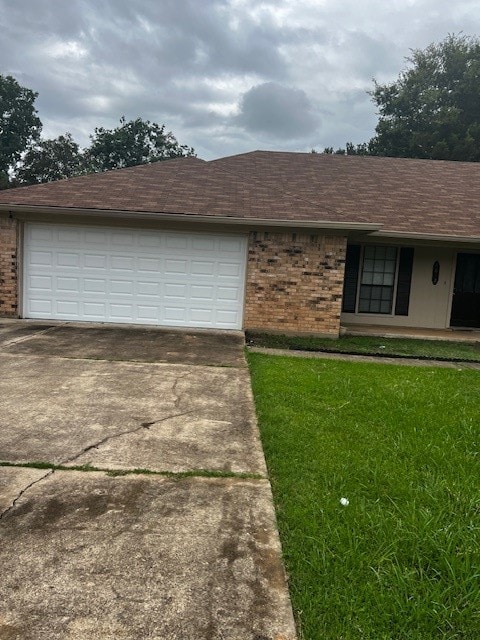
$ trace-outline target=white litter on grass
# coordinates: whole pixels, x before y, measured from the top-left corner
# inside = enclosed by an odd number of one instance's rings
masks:
[[[344,506],[348,506],[349,504],[349,500],[347,498],[343,497],[340,499],[340,503]]]

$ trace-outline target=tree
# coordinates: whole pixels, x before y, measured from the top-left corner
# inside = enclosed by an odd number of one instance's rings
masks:
[[[21,157],[28,145],[39,138],[42,126],[34,105],[35,100],[38,94],[22,86],[11,76],[0,76],[0,185],[8,186],[8,177],[9,171]]]
[[[122,117],[119,126],[114,129],[96,128],[93,136],[90,136],[91,145],[85,152],[86,164],[89,170],[98,172],[113,169],[133,166],[178,157],[195,155],[194,149],[184,145],[180,145],[171,132],[165,132],[165,126],[139,118],[129,121]]]
[[[369,143],[370,152],[374,155],[471,161],[480,161],[480,42],[478,38],[450,34],[446,39],[437,44],[430,44],[425,50],[415,49],[407,60],[411,67],[401,73],[395,82],[383,85],[376,82],[374,90],[370,93],[379,110],[379,121],[376,127],[376,135]]]
[[[84,173],[84,166],[83,157],[78,145],[73,139],[69,132],[54,139],[40,140],[30,146],[24,156],[21,164],[15,173],[15,180],[21,184],[28,184],[43,183],[70,177]]]
[[[337,148],[335,151],[333,147],[325,147],[322,154],[348,155],[371,155],[368,143],[362,143],[355,145],[351,142],[347,142],[345,148]]]

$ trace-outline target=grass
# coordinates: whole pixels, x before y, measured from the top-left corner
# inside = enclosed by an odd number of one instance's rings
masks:
[[[271,480],[294,610],[301,638],[308,640],[477,640],[480,636],[480,488],[479,476],[480,412],[480,376],[479,372],[279,357],[250,353],[248,357],[262,438]],[[341,498],[348,498],[348,506],[341,505]]]
[[[175,472],[170,471],[154,470],[144,468],[122,469],[112,469],[93,466],[89,464],[69,466],[42,461],[24,462],[16,463],[5,461],[0,461],[0,467],[12,467],[42,469],[56,471],[102,472],[111,477],[118,477],[130,475],[154,475],[167,477],[173,479],[182,479],[191,477],[251,479],[256,480],[265,478],[262,475],[253,473],[200,469],[195,469],[187,471]]]
[[[475,342],[455,342],[436,340],[428,340],[401,338],[385,338],[369,336],[343,336],[337,339],[321,338],[302,336],[294,336],[247,333],[247,345],[252,346],[258,346],[272,348],[347,353],[420,358],[446,360],[480,362],[480,344]]]

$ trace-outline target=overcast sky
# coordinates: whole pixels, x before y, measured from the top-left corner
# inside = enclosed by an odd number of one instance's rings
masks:
[[[480,0],[221,0],[0,0],[0,75],[13,75],[20,83],[40,93],[36,103],[44,128],[43,137],[54,137],[67,131],[83,146],[96,126],[115,127],[122,115],[129,119],[140,117],[163,124],[174,133],[180,143],[193,146],[200,158],[209,159],[256,149],[305,151],[368,141],[373,134],[377,118],[374,105],[366,92],[373,87],[372,77],[381,82],[394,80],[403,68],[410,49],[424,47],[453,33],[480,35]]]

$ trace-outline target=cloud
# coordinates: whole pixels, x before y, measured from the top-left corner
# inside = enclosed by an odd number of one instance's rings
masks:
[[[13,74],[20,83],[38,92],[37,108],[44,127],[44,136],[55,137],[69,130],[81,145],[88,144],[88,137],[96,126],[115,127],[123,114],[128,118],[142,117],[166,125],[182,144],[194,146],[200,156],[207,159],[259,147],[304,151],[325,146],[344,146],[346,141],[361,142],[372,137],[376,121],[375,108],[365,90],[372,88],[372,77],[382,82],[393,81],[404,67],[411,48],[422,48],[445,37],[449,33],[480,34],[480,12],[477,0],[367,0],[261,0],[67,0],[0,0],[0,75]]]
[[[291,139],[303,138],[313,133],[319,124],[319,117],[314,111],[312,105],[304,91],[290,88],[271,82],[267,82],[253,87],[241,97],[240,113],[234,118],[235,122],[250,132],[264,134],[271,137]]]

